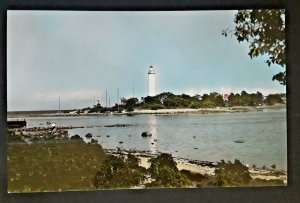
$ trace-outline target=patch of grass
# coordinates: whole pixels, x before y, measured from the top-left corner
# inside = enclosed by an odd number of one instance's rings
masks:
[[[13,143],[8,143],[8,190],[11,192],[53,191],[76,190],[83,190],[94,189],[92,181],[95,174],[103,161],[107,156],[100,145],[87,144],[80,140],[66,140],[64,141],[56,141],[51,142],[27,144]]]

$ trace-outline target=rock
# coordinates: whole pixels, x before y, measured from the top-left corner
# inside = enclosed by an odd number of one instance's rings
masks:
[[[276,164],[272,164],[274,165],[271,165],[271,168],[276,169]]]
[[[127,124],[115,124],[113,125],[106,125],[103,127],[124,127],[131,126],[133,125]]]
[[[77,134],[73,136],[72,135],[70,139],[74,140],[75,138],[75,140],[78,139],[83,139]]]
[[[125,142],[121,141],[120,140],[119,144],[123,144]]]
[[[152,136],[152,133],[150,132],[144,132],[140,135],[143,137],[148,137]]]
[[[195,147],[194,149],[199,149]]]
[[[60,130],[59,132],[64,135],[68,133],[68,131],[66,130]]]
[[[15,134],[17,136],[21,136],[22,133],[18,131],[16,131]]]
[[[237,140],[233,142],[237,143],[244,143],[244,141],[242,140]]]
[[[97,137],[101,137],[101,135],[97,135]]]
[[[105,136],[108,137],[110,137],[110,135]]]
[[[23,134],[21,135],[28,136],[29,134],[29,133],[25,131],[20,132]]]
[[[37,134],[37,132],[30,132],[28,133],[32,136],[36,136]]]
[[[98,143],[98,140],[96,139],[91,139],[91,143]]]
[[[196,138],[196,136],[193,136],[193,138]]]
[[[87,138],[91,138],[93,136],[91,135],[93,134],[89,133],[84,136]]]
[[[54,134],[53,132],[53,136],[60,136],[60,133],[59,132],[55,132]]]
[[[154,139],[154,142],[157,142],[157,139]]]
[[[151,143],[151,145],[154,145],[154,143]]]

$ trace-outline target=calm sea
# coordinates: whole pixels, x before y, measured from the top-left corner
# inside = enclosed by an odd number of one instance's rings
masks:
[[[103,147],[107,149],[114,149],[119,148],[127,150],[133,150],[171,153],[174,157],[205,161],[215,161],[240,159],[243,163],[254,164],[259,167],[266,165],[268,167],[275,163],[278,169],[287,170],[287,134],[286,109],[264,109],[263,111],[255,112],[221,113],[197,114],[154,115],[118,116],[99,116],[53,117],[44,117],[26,118],[29,127],[46,125],[47,121],[56,122],[57,126],[82,126],[86,127],[68,130],[70,135],[78,134],[83,137],[85,141],[90,141],[84,137],[88,133],[92,133]],[[116,124],[128,124],[133,125],[126,127],[104,127],[104,125],[113,125]],[[148,131],[152,132],[152,137],[145,138],[141,137],[141,132]],[[236,143],[235,140],[240,140],[244,143]]]

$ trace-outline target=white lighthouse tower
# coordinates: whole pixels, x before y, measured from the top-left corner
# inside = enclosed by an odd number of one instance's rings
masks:
[[[153,67],[152,64],[149,68],[148,73],[148,96],[154,96],[156,95],[155,90],[155,72]]]

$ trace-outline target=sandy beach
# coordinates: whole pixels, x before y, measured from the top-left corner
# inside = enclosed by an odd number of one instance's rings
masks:
[[[264,180],[268,181],[273,180],[278,180],[283,181],[284,184],[287,185],[287,176],[286,172],[274,170],[272,169],[249,168],[250,175],[252,179]],[[186,170],[196,174],[206,175],[211,176],[215,176],[215,171],[216,167],[203,166],[185,161],[187,160],[177,159],[179,160],[175,160],[179,171],[184,170]],[[150,157],[140,156],[139,155],[140,164],[138,164],[146,169],[150,167],[150,162],[149,164]]]

